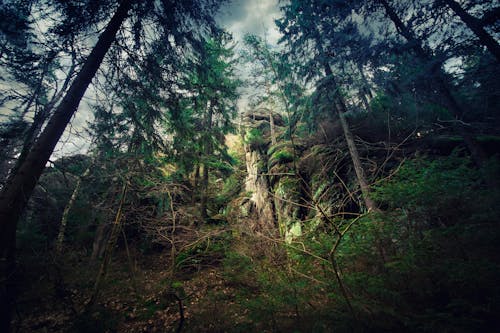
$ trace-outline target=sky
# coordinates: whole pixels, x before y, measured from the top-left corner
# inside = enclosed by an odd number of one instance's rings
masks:
[[[218,22],[230,32],[232,33],[236,40],[241,40],[245,33],[255,34],[266,38],[269,43],[276,44],[279,38],[279,33],[275,26],[274,22],[280,15],[279,11],[278,0],[232,0],[230,4],[224,7],[218,17]]]

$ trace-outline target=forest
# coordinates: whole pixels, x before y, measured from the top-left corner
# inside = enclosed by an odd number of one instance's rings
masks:
[[[218,19],[221,11],[233,8],[228,0],[0,0],[0,332],[495,332],[500,326],[500,2],[490,0],[279,0],[272,28],[280,37],[276,44],[264,34],[235,35]]]

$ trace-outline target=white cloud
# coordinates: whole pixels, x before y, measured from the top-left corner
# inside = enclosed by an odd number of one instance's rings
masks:
[[[266,38],[269,43],[276,44],[280,35],[273,21],[280,16],[278,4],[278,0],[233,0],[227,7],[222,9],[217,19],[220,23],[224,27],[233,34],[236,40],[241,40],[246,33],[253,34]]]

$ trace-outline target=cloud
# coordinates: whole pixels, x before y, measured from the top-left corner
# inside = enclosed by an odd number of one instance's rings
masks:
[[[278,4],[278,0],[233,0],[230,4],[223,8],[217,18],[219,23],[235,36],[235,40],[241,40],[246,33],[253,34],[263,37],[271,44],[276,44],[280,35],[273,21],[280,16]]]

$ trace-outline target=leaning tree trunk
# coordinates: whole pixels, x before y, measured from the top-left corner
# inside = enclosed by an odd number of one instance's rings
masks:
[[[346,141],[356,174],[357,180],[361,190],[363,199],[367,210],[370,211],[379,211],[378,207],[370,196],[370,188],[365,175],[356,145],[345,116],[347,109],[346,103],[342,95],[339,90],[335,77],[329,64],[326,60],[323,64],[326,76],[331,78],[335,92],[335,100],[334,111],[336,111],[339,117],[341,125]],[[328,59],[324,50],[319,30],[316,27],[314,31],[316,42],[320,49],[320,54],[323,55],[324,59]]]
[[[48,160],[71,118],[74,114],[86,90],[96,73],[105,55],[115,39],[116,34],[124,21],[131,6],[131,1],[125,0],[120,5],[105,29],[100,36],[98,41],[63,99],[50,119],[43,132],[26,157],[25,161],[4,187],[0,195],[0,256],[2,273],[0,291],[0,332],[10,332],[11,313],[15,302],[15,243],[17,223],[39,178],[43,171]]]
[[[467,26],[479,39],[482,44],[496,57],[497,61],[500,61],[500,46],[498,42],[485,30],[480,20],[474,17],[465,11],[461,6],[461,5],[454,0],[442,0],[446,5],[452,9],[455,13]]]
[[[59,101],[62,97],[68,86],[71,80],[72,75],[75,69],[75,58],[71,61],[73,62],[69,70],[66,78],[61,88],[41,110],[35,114],[33,122],[24,137],[23,146],[15,165],[11,171],[11,175],[15,175],[17,171],[24,162],[26,158],[42,129],[42,128],[54,107]]]
[[[357,148],[355,144],[353,136],[343,112],[339,111],[338,113],[340,121],[343,131],[348,147],[349,151],[353,164],[357,179],[361,189],[362,194],[366,207],[368,211],[377,211],[378,207],[377,206],[370,196],[370,188],[367,182],[363,167],[362,166]]]
[[[333,82],[336,96],[336,108],[344,135],[353,164],[355,171],[358,183],[360,187],[363,199],[366,207],[368,211],[379,211],[379,209],[370,196],[370,190],[359,155],[353,136],[346,119],[345,118],[345,114],[347,111],[347,107],[344,98],[338,90],[338,86],[333,75],[333,73],[329,65],[325,63],[325,72],[327,76],[330,76]]]

